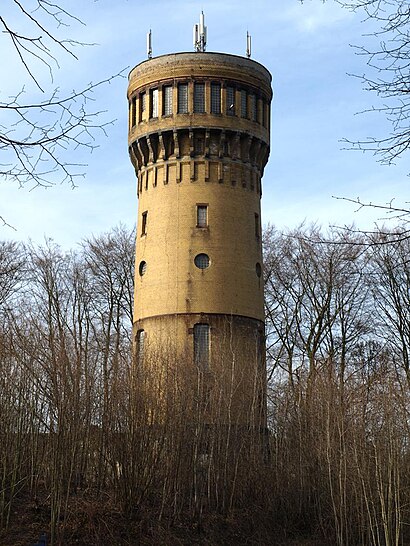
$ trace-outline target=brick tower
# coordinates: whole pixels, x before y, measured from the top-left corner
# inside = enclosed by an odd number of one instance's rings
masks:
[[[197,52],[168,54],[141,62],[130,72],[128,89],[129,111],[129,152],[138,180],[138,211],[136,257],[134,320],[135,366],[142,367],[155,354],[150,370],[169,377],[164,369],[172,359],[179,371],[184,370],[195,386],[198,375],[205,379],[208,404],[215,407],[209,411],[209,420],[233,419],[236,423],[263,426],[266,417],[265,406],[264,313],[260,203],[262,174],[269,155],[271,84],[271,74],[260,64],[248,58],[226,54],[205,52],[201,46]]]

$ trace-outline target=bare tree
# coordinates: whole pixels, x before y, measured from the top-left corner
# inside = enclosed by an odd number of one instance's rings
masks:
[[[65,29],[72,23],[83,24],[79,18],[64,8],[64,1],[35,0],[33,7],[27,0],[8,0],[10,21],[0,14],[1,39],[9,42],[16,56],[16,61],[22,64],[30,81],[37,89],[37,93],[31,92],[32,99],[26,97],[26,87],[18,88],[12,97],[0,97],[0,109],[2,121],[0,125],[0,176],[22,185],[28,184],[32,187],[53,185],[57,181],[66,181],[75,186],[76,178],[84,175],[84,165],[73,159],[71,154],[78,149],[93,149],[100,134],[105,134],[107,126],[113,122],[102,111],[91,107],[94,91],[99,87],[111,82],[119,73],[94,83],[88,83],[81,89],[64,94],[59,88],[47,90],[38,74],[45,67],[53,80],[53,71],[59,67],[59,56],[68,55],[77,59],[73,49],[84,44],[74,40],[60,37],[59,28]],[[39,100],[34,98],[39,90],[44,97]]]
[[[374,152],[382,164],[391,165],[410,148],[410,101],[409,96],[410,78],[408,68],[410,60],[410,38],[408,30],[410,22],[410,12],[407,0],[335,0],[340,6],[365,16],[363,22],[368,28],[363,37],[363,41],[370,42],[369,45],[354,45],[356,53],[366,58],[366,70],[362,75],[352,74],[362,81],[364,89],[371,92],[377,96],[377,103],[363,112],[375,112],[384,115],[391,128],[388,134],[366,138],[358,141],[343,139],[350,149]]]
[[[410,275],[409,252],[410,242],[408,238],[388,245],[378,245],[373,252],[373,266],[369,278],[377,309],[380,335],[384,335],[390,351],[394,358],[396,367],[400,375],[404,374],[407,390],[410,385]]]
[[[395,203],[394,199],[384,204],[361,200],[359,197],[354,199],[345,197],[335,197],[333,198],[353,204],[357,207],[356,212],[368,208],[380,211],[381,216],[373,230],[359,230],[352,227],[344,226],[343,231],[351,233],[359,234],[364,237],[363,243],[371,245],[383,245],[391,243],[399,243],[408,238],[410,233],[409,224],[410,209],[407,203],[401,205]],[[390,226],[385,227],[386,221],[390,222],[393,221],[396,223],[395,229]]]
[[[31,544],[43,529],[53,545],[81,541],[87,544],[154,544],[197,543],[203,536],[212,543],[297,544],[303,542],[349,546],[357,545],[394,546],[410,543],[410,444],[408,366],[410,339],[408,242],[374,247],[362,244],[363,237],[321,233],[318,229],[302,229],[283,234],[270,229],[265,236],[266,306],[270,340],[271,373],[268,393],[272,407],[269,436],[270,457],[263,456],[260,437],[254,428],[239,426],[234,411],[234,396],[223,375],[236,372],[223,353],[207,378],[193,363],[190,352],[175,359],[168,346],[145,352],[143,362],[131,363],[129,347],[133,267],[133,234],[121,228],[84,242],[76,251],[66,253],[50,241],[42,246],[0,246],[6,250],[0,269],[15,255],[22,268],[3,267],[6,302],[0,322],[0,544]],[[215,357],[222,348],[214,343]]]
[[[410,146],[410,105],[409,92],[410,80],[408,68],[410,60],[410,37],[408,31],[410,23],[410,12],[407,0],[339,0],[343,6],[355,11],[364,11],[367,21],[377,24],[379,28],[374,32],[373,37],[378,43],[373,46],[356,46],[357,53],[367,59],[368,72],[360,76],[365,89],[377,95],[379,104],[366,111],[383,113],[390,124],[391,129],[389,135],[372,137],[367,139],[350,143],[354,149],[371,151],[379,157],[381,164],[391,164],[408,150]]]
[[[310,374],[327,361],[332,361],[338,370],[340,381],[344,381],[348,356],[357,342],[368,330],[368,314],[366,310],[366,288],[363,281],[365,266],[361,241],[358,236],[349,239],[330,233],[328,237],[334,244],[329,244],[326,237],[316,228],[300,229],[287,233],[277,233],[271,228],[265,231],[264,239],[265,255],[265,304],[268,334],[268,360],[287,371],[290,382],[307,367]]]
[[[409,274],[407,270],[408,241],[375,247],[363,244],[363,235],[330,233],[325,236],[318,229],[302,229],[283,234],[270,229],[265,235],[266,307],[270,358],[274,363],[268,388],[271,406],[272,458],[277,471],[275,484],[284,502],[279,507],[276,517],[286,514],[306,526],[312,521],[323,530],[326,543],[342,546],[349,544],[400,544],[406,535],[405,483],[408,479],[408,451],[405,445],[409,436],[408,421]]]
[[[17,291],[24,281],[24,273],[26,269],[25,262],[24,250],[21,244],[13,241],[0,241],[0,312],[6,304],[10,304],[10,300]]]

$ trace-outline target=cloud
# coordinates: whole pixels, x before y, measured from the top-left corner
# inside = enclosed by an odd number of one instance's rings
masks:
[[[305,2],[302,4],[296,1],[287,3],[288,7],[282,11],[275,11],[274,19],[278,22],[285,22],[296,28],[300,32],[311,33],[315,33],[320,30],[329,30],[342,23],[346,24],[346,21],[355,17],[353,13],[332,2],[326,2],[324,3],[319,0]]]

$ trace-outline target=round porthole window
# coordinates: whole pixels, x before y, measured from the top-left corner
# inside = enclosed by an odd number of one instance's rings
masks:
[[[195,265],[200,269],[205,269],[209,267],[210,261],[209,257],[207,254],[201,253],[196,256],[194,260]]]
[[[259,278],[261,277],[262,273],[262,268],[260,263],[258,262],[255,267],[256,273]]]
[[[147,264],[145,261],[141,261],[139,265],[139,275],[142,276],[146,273],[147,265]]]

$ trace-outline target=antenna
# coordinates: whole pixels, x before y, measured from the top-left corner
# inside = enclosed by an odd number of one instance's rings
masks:
[[[197,50],[197,46],[199,39],[199,25],[197,24],[195,24],[193,28],[193,41],[194,49]]]
[[[193,28],[193,40],[195,51],[200,52],[205,52],[207,40],[207,28],[204,23],[204,15],[203,11],[201,11],[199,24],[195,24]]]
[[[250,58],[251,56],[251,36],[247,30],[247,43],[246,54],[247,58]]]
[[[151,28],[147,34],[147,39],[146,43],[147,47],[147,55],[148,59],[151,59],[152,57],[152,35]]]

